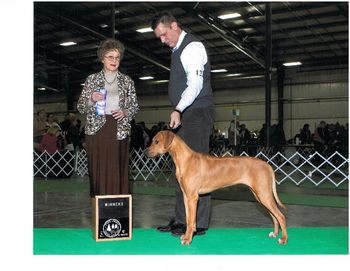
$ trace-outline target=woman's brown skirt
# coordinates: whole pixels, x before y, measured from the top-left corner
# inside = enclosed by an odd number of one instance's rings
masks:
[[[90,196],[93,197],[96,195],[106,195],[129,194],[129,174],[128,170],[129,160],[129,143],[128,138],[121,140],[117,140],[117,121],[110,115],[106,115],[106,122],[100,130],[94,135],[86,135],[86,145],[88,160],[88,165],[90,184]]]

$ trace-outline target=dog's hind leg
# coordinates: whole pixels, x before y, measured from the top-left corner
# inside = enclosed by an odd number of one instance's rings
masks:
[[[277,237],[279,230],[279,224],[277,220],[273,214],[270,211],[261,201],[258,196],[255,192],[250,186],[249,188],[250,190],[256,199],[260,204],[266,208],[272,218],[274,227],[274,231],[269,233],[269,237],[273,237],[273,238]]]
[[[279,224],[281,228],[282,233],[282,237],[278,240],[279,244],[286,244],[288,240],[288,236],[286,226],[286,221],[285,217],[278,208],[276,203],[271,194],[271,197],[261,198],[260,196],[261,202],[260,200],[261,204],[265,206],[273,217],[274,225],[274,230],[273,234],[275,235],[276,231],[276,226],[277,228],[277,234],[278,232],[278,224],[276,223],[276,219]],[[271,237],[273,237],[272,234]]]
[[[271,217],[273,221],[274,227],[274,231],[269,233],[269,237],[272,238],[276,238],[278,234],[279,230],[279,224],[277,220],[272,213],[269,212]]]

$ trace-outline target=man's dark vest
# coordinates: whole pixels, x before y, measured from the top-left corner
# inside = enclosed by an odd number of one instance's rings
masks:
[[[181,98],[182,93],[187,87],[187,80],[185,71],[181,61],[180,57],[184,49],[189,43],[194,42],[201,42],[191,34],[186,34],[179,48],[172,53],[171,58],[171,62],[170,79],[168,88],[168,92],[170,100],[173,106],[176,106],[179,102]],[[203,77],[203,86],[199,94],[192,104],[186,109],[189,110],[195,108],[200,108],[213,106],[213,97],[212,90],[210,82],[210,63],[209,56],[207,62],[204,66]]]

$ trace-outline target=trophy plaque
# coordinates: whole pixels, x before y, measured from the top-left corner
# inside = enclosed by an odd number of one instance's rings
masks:
[[[93,236],[96,241],[130,240],[132,236],[132,199],[131,195],[101,195],[95,196],[92,200],[92,228]]]

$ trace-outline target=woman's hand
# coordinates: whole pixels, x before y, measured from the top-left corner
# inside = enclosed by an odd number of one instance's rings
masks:
[[[124,109],[119,109],[117,110],[112,110],[111,112],[114,119],[118,121],[122,120],[126,115],[126,110]]]
[[[93,92],[91,96],[91,100],[94,102],[102,101],[104,97],[105,96],[101,93],[97,91],[98,92]]]

